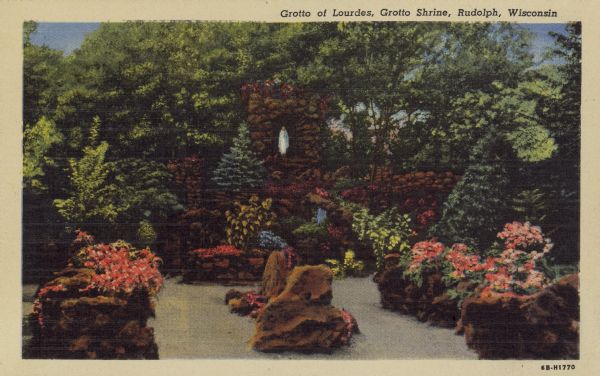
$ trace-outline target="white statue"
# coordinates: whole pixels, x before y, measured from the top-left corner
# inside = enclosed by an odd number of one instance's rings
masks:
[[[285,156],[288,148],[289,148],[289,137],[285,127],[282,127],[279,134],[278,145],[279,151],[282,156]]]

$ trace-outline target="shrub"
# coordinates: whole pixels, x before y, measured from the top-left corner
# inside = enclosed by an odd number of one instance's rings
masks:
[[[257,243],[260,248],[265,249],[273,250],[282,249],[286,248],[288,245],[283,238],[276,235],[271,231],[261,231],[257,237]]]
[[[261,230],[271,226],[276,217],[271,210],[272,200],[268,199],[260,202],[258,197],[254,195],[249,199],[247,204],[242,204],[236,200],[234,211],[226,211],[226,217],[227,221],[226,232],[228,243],[242,249],[247,248],[248,242],[256,237]]]
[[[410,225],[410,216],[407,214],[402,215],[394,208],[387,210],[376,216],[369,214],[368,210],[363,208],[354,212],[352,227],[360,241],[368,241],[373,248],[378,269],[382,268],[385,254],[392,251],[407,252],[410,248],[408,239],[415,234]]]
[[[276,232],[280,234],[285,239],[293,239],[293,231],[299,227],[307,221],[302,218],[295,216],[290,216],[280,219],[276,226]]]
[[[327,227],[323,224],[318,224],[314,222],[308,222],[303,224],[297,228],[291,233],[297,238],[311,238],[321,240],[325,240],[328,236]]]
[[[93,269],[95,273],[90,284],[83,291],[96,290],[101,292],[124,293],[130,293],[136,289],[145,290],[152,294],[156,294],[162,286],[163,278],[158,268],[162,260],[147,248],[138,250],[124,241],[119,241],[109,244],[102,244],[88,245],[80,249],[71,261],[72,265]]]
[[[325,260],[325,261],[331,269],[333,273],[335,278],[339,278],[341,279],[347,276],[354,276],[359,274],[364,268],[364,262],[355,260],[355,252],[349,249],[344,253],[344,258],[341,262],[335,259],[329,259]]]
[[[156,241],[157,237],[156,231],[154,229],[152,223],[146,220],[140,221],[137,233],[137,238],[139,242],[145,245],[152,245]]]
[[[481,286],[480,295],[518,296],[529,295],[541,290],[549,284],[549,280],[543,270],[544,266],[541,260],[551,250],[552,246],[549,239],[544,238],[541,229],[528,223],[513,222],[505,225],[503,230],[496,235],[501,242],[496,242],[487,252],[485,256],[478,255],[473,249],[462,243],[456,243],[451,248],[447,248],[435,239],[417,243],[411,249],[410,257],[403,261],[405,269],[404,275],[420,286],[423,280],[423,276],[426,271],[438,271],[443,272],[445,285],[449,288],[448,293],[452,298],[463,298],[466,293],[459,293],[454,289],[460,281],[470,281],[477,285]]]

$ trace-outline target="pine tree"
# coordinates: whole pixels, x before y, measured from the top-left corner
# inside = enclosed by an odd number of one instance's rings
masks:
[[[471,164],[466,170],[461,180],[454,188],[444,204],[441,221],[429,230],[429,235],[437,237],[441,241],[448,244],[459,242],[478,248],[482,251],[491,245],[497,233],[508,218],[509,203],[506,199],[509,195],[509,174],[503,160],[498,156],[506,153],[500,150],[507,147],[498,133],[491,129],[474,147],[472,151]]]
[[[249,131],[247,125],[241,123],[237,137],[233,141],[233,145],[230,149],[229,153],[224,154],[214,172],[213,181],[221,188],[229,192],[238,192],[259,187],[263,183],[266,171],[262,165],[262,163],[250,148]]]

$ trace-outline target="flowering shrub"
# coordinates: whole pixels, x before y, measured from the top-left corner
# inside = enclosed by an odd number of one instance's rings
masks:
[[[270,183],[266,185],[265,190],[266,195],[270,197],[285,198],[298,199],[302,199],[308,193],[315,189],[314,183],[310,182],[305,182],[301,183],[297,183],[285,185],[279,185]]]
[[[145,290],[152,294],[156,294],[162,286],[163,279],[158,268],[161,262],[160,258],[146,248],[138,251],[130,245],[122,241],[109,244],[99,244],[83,248],[76,257],[82,262],[84,267],[92,269],[96,272],[92,277],[91,283],[81,291],[96,290],[102,292],[123,293],[130,293],[137,288]]]
[[[422,241],[414,244],[411,250],[411,261],[407,271],[413,273],[422,269],[428,264],[434,264],[441,256],[445,249],[444,245],[433,239],[429,241]]]
[[[272,250],[278,249],[282,249],[288,246],[284,239],[276,235],[271,231],[261,231],[258,235],[257,239],[257,243],[260,248]]]
[[[460,243],[456,243],[445,253],[445,260],[449,263],[450,269],[447,277],[459,280],[471,275],[470,273],[478,272],[492,266],[487,264],[482,264],[479,256],[475,254],[470,254],[469,248],[464,244]]]
[[[340,242],[345,240],[347,236],[347,230],[345,227],[341,226],[336,226],[330,223],[327,227],[327,232],[330,237]]]
[[[335,278],[344,278],[349,275],[356,275],[364,269],[364,262],[355,260],[355,255],[354,251],[349,249],[345,252],[343,262],[335,259],[329,259],[325,260],[326,264],[329,266],[333,273]]]
[[[516,221],[511,223],[506,224],[503,231],[498,233],[497,236],[499,239],[504,240],[504,249],[518,249],[522,251],[529,252],[533,251],[545,253],[549,252],[553,245],[551,244],[549,239],[544,239],[540,226],[532,226],[529,222],[521,223]]]
[[[61,284],[46,286],[40,289],[36,295],[36,299],[34,301],[33,308],[33,312],[40,327],[43,328],[45,325],[45,321],[43,311],[43,304],[44,300],[48,299],[51,292],[62,292],[67,290],[66,287]]]
[[[191,251],[192,254],[204,259],[216,257],[223,257],[230,256],[237,257],[241,256],[243,252],[232,245],[220,245],[213,248],[206,248],[196,249]]]
[[[552,246],[549,239],[545,239],[540,228],[527,223],[514,222],[505,225],[504,230],[498,234],[498,238],[504,242],[497,244],[489,250],[485,258],[475,254],[466,244],[458,243],[449,248],[434,239],[417,243],[412,247],[409,259],[404,261],[405,275],[419,285],[422,283],[422,273],[427,270],[436,270],[444,273],[443,279],[451,296],[456,297],[456,293],[453,289],[459,281],[471,281],[481,286],[480,296],[496,295],[513,297],[533,294],[547,286],[549,281],[543,272],[536,269],[538,261],[551,250]]]
[[[422,226],[426,226],[430,224],[434,221],[437,216],[437,214],[434,210],[430,209],[428,209],[416,215],[416,221],[418,225]]]

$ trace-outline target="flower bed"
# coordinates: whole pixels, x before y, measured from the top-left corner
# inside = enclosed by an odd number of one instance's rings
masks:
[[[147,249],[137,250],[123,242],[108,244],[89,244],[93,240],[87,234],[80,232],[77,241],[87,243],[72,260],[67,268],[57,273],[55,278],[42,286],[37,293],[32,317],[34,336],[29,347],[29,354],[36,358],[158,359],[158,350],[154,341],[153,330],[147,326],[147,318],[154,316],[152,297],[156,295],[162,284],[162,277],[158,269],[160,259]]]
[[[409,254],[386,255],[386,268],[377,278],[383,307],[415,315],[421,320],[444,326],[452,326],[459,316],[458,331],[464,330],[468,345],[475,349],[483,358],[540,358],[575,357],[578,340],[578,297],[577,288],[572,280],[551,285],[549,278],[540,270],[539,262],[552,248],[550,240],[544,238],[541,229],[528,223],[513,222],[505,225],[504,230],[498,233],[498,241],[483,255],[479,255],[465,245],[458,243],[449,248],[434,239],[414,244]]]
[[[238,282],[250,282],[260,280],[269,252],[260,249],[256,249],[246,252],[240,250],[230,245],[223,245],[212,248],[198,249],[189,252],[188,269],[184,275],[184,281],[189,283],[193,282],[204,281],[227,282],[227,283]]]

